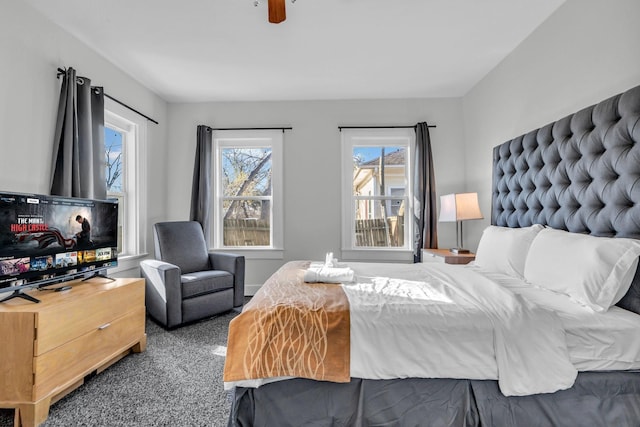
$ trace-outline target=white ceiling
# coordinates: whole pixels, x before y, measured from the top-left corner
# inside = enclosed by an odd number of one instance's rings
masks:
[[[287,1],[287,21],[277,25],[268,23],[266,0],[255,8],[252,0],[25,0],[54,22],[72,34],[168,102],[195,102],[237,100],[298,100],[439,97],[457,97],[465,94],[564,2],[559,0],[298,0],[293,4]]]

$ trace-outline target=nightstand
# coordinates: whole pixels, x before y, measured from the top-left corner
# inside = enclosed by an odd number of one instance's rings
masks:
[[[475,259],[475,253],[457,254],[449,251],[449,249],[422,249],[422,262],[441,262],[449,264],[467,264]]]

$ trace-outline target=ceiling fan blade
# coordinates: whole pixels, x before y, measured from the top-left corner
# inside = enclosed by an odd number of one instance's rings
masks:
[[[278,23],[283,22],[286,18],[285,0],[268,0],[268,5],[269,23]]]

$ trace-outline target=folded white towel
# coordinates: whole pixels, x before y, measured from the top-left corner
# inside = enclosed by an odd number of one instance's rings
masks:
[[[325,263],[311,263],[310,267],[305,271],[304,278],[305,282],[313,283],[317,282],[328,283],[337,283],[352,282],[354,279],[354,273],[352,269],[348,267],[332,267],[333,263],[329,267],[325,261]]]
[[[317,282],[328,283],[337,283],[352,282],[354,279],[354,273],[352,269],[344,265],[339,263],[337,259],[333,257],[333,252],[327,252],[326,254],[324,263],[320,262],[312,262],[309,267],[305,272],[304,277],[305,282],[313,283]]]
[[[330,268],[346,268],[348,267],[346,263],[339,263],[336,258],[335,260],[334,258],[334,262],[332,265],[328,265],[323,262],[311,262],[309,268],[311,269]]]
[[[328,267],[335,267],[334,263],[333,252],[327,252],[325,256],[325,266]],[[337,261],[336,259],[335,261]]]

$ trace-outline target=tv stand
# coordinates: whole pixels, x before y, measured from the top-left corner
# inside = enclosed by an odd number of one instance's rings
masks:
[[[95,278],[101,278],[106,279],[110,281],[114,281],[117,280],[102,273],[98,271],[89,276],[82,279],[83,282]]]
[[[50,405],[82,385],[86,378],[102,372],[114,363],[132,352],[142,352],[146,349],[144,280],[139,278],[119,278],[112,282],[83,283],[79,280],[67,283],[73,287],[73,292],[45,292],[38,296],[41,300],[40,304],[27,304],[14,300],[0,305],[0,333],[3,349],[0,353],[0,408],[15,408],[14,426],[27,427],[39,427],[48,417]]]
[[[40,303],[40,300],[25,293],[24,293],[20,290],[15,290],[12,294],[1,300],[0,299],[0,303],[16,298],[22,298],[34,303]]]

